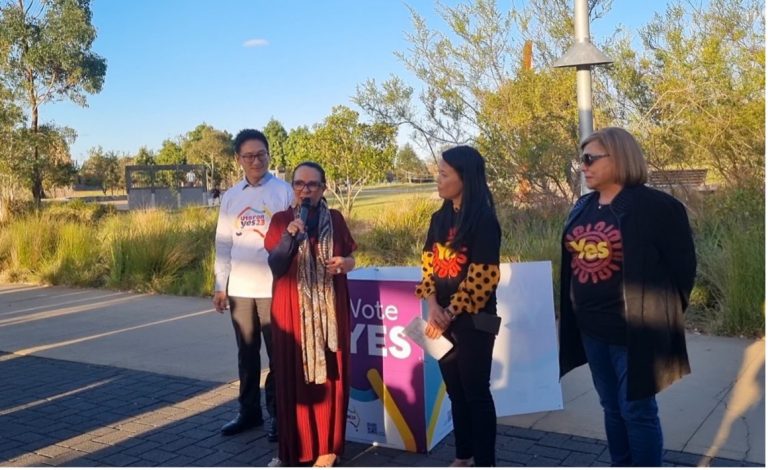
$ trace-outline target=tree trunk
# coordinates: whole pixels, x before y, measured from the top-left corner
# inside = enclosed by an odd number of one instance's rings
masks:
[[[38,209],[41,207],[41,203],[43,198],[45,198],[45,194],[43,186],[43,176],[38,165],[36,164],[32,174],[32,192],[35,203]],[[38,150],[35,148],[35,161],[37,158]]]
[[[45,197],[43,186],[43,178],[42,163],[39,159],[38,139],[35,137],[35,144],[33,156],[32,189],[33,197],[38,210],[41,206],[42,199]],[[37,98],[33,91],[31,92],[32,104],[32,117],[31,124],[33,133],[36,137],[39,132],[39,110],[37,102]],[[30,73],[30,78],[31,90],[34,90],[34,81]]]

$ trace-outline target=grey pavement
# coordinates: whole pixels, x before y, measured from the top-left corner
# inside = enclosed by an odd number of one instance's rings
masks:
[[[263,429],[257,429],[232,437],[222,437],[217,429],[236,412],[237,379],[234,338],[229,318],[212,312],[208,299],[114,292],[106,290],[0,284],[0,400],[0,466],[263,466],[274,456],[275,446],[267,442]],[[665,434],[665,466],[765,466],[764,341],[691,335],[687,336],[693,373],[659,395],[660,413]],[[582,367],[562,380],[565,410],[516,416],[498,420],[498,464],[505,466],[608,466],[608,460],[599,405],[587,368]],[[342,461],[345,466],[443,466],[453,458],[453,439],[451,435],[428,454],[418,454],[349,442]]]

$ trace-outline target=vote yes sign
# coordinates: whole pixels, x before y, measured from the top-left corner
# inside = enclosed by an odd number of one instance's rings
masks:
[[[347,438],[352,441],[377,444],[416,452],[424,452],[430,449],[452,430],[449,408],[437,363],[404,336],[404,329],[414,316],[422,316],[425,306],[413,293],[421,271],[411,268],[361,269],[349,274],[349,286],[351,305],[351,345],[350,376],[351,388],[347,427]]]

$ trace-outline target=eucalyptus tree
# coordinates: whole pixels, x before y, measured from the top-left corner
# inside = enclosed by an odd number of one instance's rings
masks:
[[[41,107],[46,104],[62,100],[69,100],[81,106],[87,106],[86,95],[100,92],[106,72],[106,60],[90,50],[96,37],[96,30],[92,24],[92,17],[89,0],[7,0],[0,5],[0,79],[4,87],[11,91],[14,101],[24,112],[24,122],[14,137],[26,140],[18,145],[18,152],[11,157],[26,161],[20,167],[24,169],[33,197],[38,204],[45,194],[44,181],[55,167],[52,152],[43,150],[56,147],[69,137],[60,135],[54,126],[43,127],[40,114]]]
[[[532,0],[523,7],[512,6],[505,10],[494,0],[477,0],[452,7],[438,5],[442,26],[430,26],[415,10],[411,10],[413,30],[407,34],[409,49],[395,53],[418,80],[421,87],[420,92],[396,75],[382,82],[371,79],[359,86],[353,101],[375,119],[396,126],[409,126],[416,141],[428,149],[435,161],[445,146],[469,143],[478,146],[486,159],[490,182],[497,195],[514,197],[531,191],[567,201],[574,196],[573,164],[578,150],[578,129],[575,96],[575,78],[572,72],[553,70],[550,65],[573,43],[573,14],[570,0]],[[589,0],[589,9],[592,20],[602,15],[610,8],[611,0]],[[522,59],[528,42],[533,43],[533,63],[530,68]]]

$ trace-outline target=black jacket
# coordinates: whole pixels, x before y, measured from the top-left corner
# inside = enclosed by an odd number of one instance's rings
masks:
[[[635,400],[652,396],[690,372],[685,340],[684,315],[695,279],[696,260],[692,234],[685,208],[680,202],[668,194],[641,185],[624,188],[614,199],[610,207],[618,221],[623,247],[623,279],[627,332],[628,362],[628,399]],[[560,335],[560,376],[587,362],[570,297],[571,266],[569,253],[565,249],[564,238],[576,218],[599,194],[595,192],[585,195],[578,200],[568,217],[561,242],[561,312],[559,325]]]

